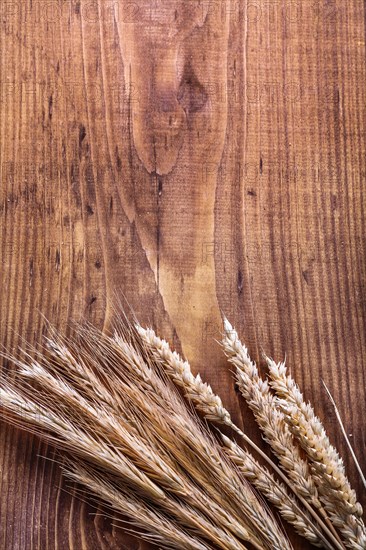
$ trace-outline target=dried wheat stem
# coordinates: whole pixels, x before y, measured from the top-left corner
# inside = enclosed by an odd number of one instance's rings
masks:
[[[232,422],[229,412],[225,409],[219,396],[216,395],[208,384],[204,383],[199,375],[195,376],[192,373],[188,361],[184,361],[177,352],[171,350],[169,344],[164,340],[159,338],[151,328],[146,329],[137,324],[135,328],[156,361],[162,363],[165,371],[176,384],[183,389],[185,397],[193,403],[200,412],[208,419],[228,426],[232,429],[267,462],[283,481],[283,482],[293,490],[308,511],[314,518],[338,550],[343,550],[343,546],[338,541],[334,535],[304,499],[294,488],[287,478],[271,459],[244,433]],[[319,531],[319,534],[325,544],[329,544]]]
[[[334,408],[337,420],[339,424],[344,438],[346,442],[350,452],[353,460],[360,476],[362,482],[366,490],[366,478],[362,470],[358,460],[351,444],[345,428],[339,411],[332,395],[326,384],[325,384],[323,380],[323,384],[325,388],[331,402]]]
[[[356,493],[352,488],[346,476],[343,462],[335,448],[331,445],[323,426],[310,404],[306,403],[298,387],[293,379],[288,375],[284,363],[277,364],[268,358],[268,363],[272,386],[280,398],[279,404],[291,431],[297,439],[309,457],[322,501],[333,523],[341,532],[347,547],[359,550],[366,548],[366,529],[362,519],[362,507],[357,501]]]
[[[93,463],[100,464],[104,458],[103,467],[108,470],[116,476],[123,476],[122,466],[128,467],[128,460],[132,460],[135,473],[141,474],[128,482],[133,481],[135,488],[140,481],[140,487],[144,492],[155,485],[149,487],[146,482],[149,478],[160,487],[175,494],[195,506],[204,514],[211,516],[212,522],[208,523],[203,516],[189,515],[184,507],[177,504],[173,508],[163,492],[157,495],[153,493],[149,496],[155,499],[159,497],[157,503],[184,522],[189,527],[200,530],[203,536],[214,542],[219,548],[237,550],[243,547],[228,532],[217,528],[213,522],[220,515],[222,521],[232,528],[236,524],[236,531],[244,540],[256,539],[230,516],[226,514],[213,502],[209,500],[191,484],[183,480],[176,471],[169,467],[154,451],[128,432],[122,423],[116,423],[110,415],[104,414],[103,410],[97,410],[88,404],[68,385],[49,374],[38,362],[23,367],[18,371],[21,376],[31,377],[40,384],[43,389],[42,399],[47,403],[47,407],[51,407],[55,400],[67,405],[67,409],[73,413],[77,419],[77,423],[85,428],[85,432],[76,431],[70,422],[64,422],[61,435],[66,439],[73,441],[72,433],[78,435],[83,444],[75,443],[75,451],[81,453],[82,457],[91,458],[84,453],[90,449],[94,451]],[[87,434],[94,431],[106,440],[113,442],[118,450],[118,454],[112,452],[109,447],[98,441],[93,441]],[[42,409],[43,416],[40,422],[43,426],[43,417],[47,415],[49,419],[55,420],[56,416],[51,414],[48,408],[41,408],[36,405],[37,409],[37,416]],[[31,389],[27,397],[28,409],[31,405],[29,399],[33,390]],[[60,432],[60,423],[52,430]],[[46,389],[51,393],[47,396],[44,390]],[[88,416],[92,417],[88,424]],[[27,392],[26,386],[23,391]]]

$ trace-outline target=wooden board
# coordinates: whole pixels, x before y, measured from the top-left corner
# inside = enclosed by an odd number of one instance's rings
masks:
[[[43,327],[42,314],[64,331],[70,320],[86,318],[103,328],[112,320],[114,296],[124,294],[143,322],[150,322],[182,352],[221,395],[237,422],[254,434],[252,419],[236,394],[229,370],[214,339],[221,335],[221,311],[233,322],[256,360],[262,363],[261,349],[280,361],[287,353],[287,362],[308,398],[313,401],[333,440],[343,453],[350,476],[365,505],[366,501],[321,382],[325,381],[334,396],[362,465],[366,469],[365,402],[366,299],[365,222],[365,110],[366,106],[365,7],[361,0],[300,1],[268,0],[123,0],[15,0],[0,3],[0,84],[1,344],[14,350],[23,338],[39,343]],[[82,550],[144,547],[118,530],[64,490],[57,466],[38,457],[52,453],[36,440],[1,424],[0,447],[0,550]],[[309,547],[295,540],[296,549]]]

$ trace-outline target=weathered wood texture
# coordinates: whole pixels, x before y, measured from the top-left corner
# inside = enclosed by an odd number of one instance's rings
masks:
[[[220,310],[236,325],[256,360],[261,361],[261,348],[278,359],[285,357],[308,398],[314,401],[336,444],[343,451],[354,485],[362,491],[320,380],[324,380],[335,397],[363,467],[366,468],[365,409],[365,311],[365,111],[366,107],[365,8],[363,0],[304,1],[260,0],[135,0],[60,1],[14,0],[0,3],[1,320],[1,343],[13,350],[24,337],[33,342],[40,341],[43,323],[39,311],[64,331],[71,319],[87,318],[100,327],[107,326],[113,314],[113,296],[124,294],[143,322],[150,322],[183,352],[220,393],[237,421],[253,433],[253,423],[235,392],[229,370],[215,341],[221,331]],[[99,517],[89,515],[90,509],[62,489],[58,468],[38,457],[51,452],[34,439],[0,424],[0,550],[87,550],[143,547]],[[308,548],[296,541],[296,548]]]

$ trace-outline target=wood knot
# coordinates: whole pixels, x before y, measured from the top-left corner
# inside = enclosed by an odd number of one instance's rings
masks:
[[[187,66],[184,71],[183,76],[178,91],[178,100],[186,113],[194,113],[202,110],[208,99],[208,95],[204,86],[200,83],[191,67]]]

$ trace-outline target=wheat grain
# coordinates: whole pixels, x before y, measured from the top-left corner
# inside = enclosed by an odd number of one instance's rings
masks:
[[[225,409],[219,396],[216,395],[208,384],[203,382],[199,374],[196,376],[193,375],[188,361],[182,360],[178,353],[171,350],[168,342],[158,337],[152,329],[148,328],[146,329],[139,325],[136,325],[136,329],[152,353],[156,360],[164,363],[165,370],[170,377],[179,387],[183,388],[186,397],[196,405],[197,410],[203,412],[206,419],[229,425],[231,424],[231,418],[229,412]]]

